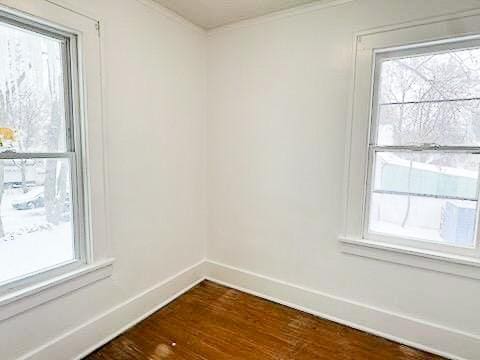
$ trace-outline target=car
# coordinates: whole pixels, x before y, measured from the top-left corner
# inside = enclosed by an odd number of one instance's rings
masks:
[[[18,210],[28,210],[45,207],[45,200],[44,193],[43,189],[39,190],[33,190],[27,193],[20,196],[12,202],[12,207]]]
[[[16,198],[11,204],[14,209],[19,210],[30,210],[45,207],[45,201],[44,188],[40,189],[34,189],[27,193],[21,195]],[[69,193],[67,193],[66,197],[62,211],[62,216],[69,218],[71,215],[71,202]]]

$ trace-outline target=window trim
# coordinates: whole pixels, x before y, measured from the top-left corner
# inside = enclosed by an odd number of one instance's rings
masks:
[[[347,124],[344,212],[342,229],[339,236],[340,250],[344,253],[448,273],[480,279],[480,251],[474,254],[445,252],[442,248],[429,249],[411,246],[407,243],[395,244],[380,238],[373,239],[365,237],[366,202],[370,192],[367,191],[368,177],[371,158],[369,151],[371,140],[371,126],[374,90],[373,86],[375,73],[374,68],[375,53],[399,51],[405,52],[406,47],[417,53],[427,44],[448,47],[452,41],[480,41],[480,10],[466,12],[432,18],[359,32],[354,35],[352,83],[351,109],[350,120]],[[472,150],[462,147],[456,150]],[[477,234],[479,229],[477,224]]]
[[[480,259],[472,257],[451,254],[427,250],[421,250],[407,246],[395,245],[378,241],[374,241],[340,235],[339,240],[341,244],[341,251],[348,255],[354,255],[363,258],[382,261],[404,265],[412,267],[435,271],[441,273],[450,274],[480,280]]]
[[[0,10],[26,21],[30,20],[36,24],[76,35],[78,43],[78,104],[78,114],[82,120],[79,125],[82,136],[81,154],[83,158],[84,167],[82,171],[84,182],[85,200],[84,209],[86,222],[85,227],[89,237],[86,243],[85,256],[86,262],[76,269],[60,274],[53,274],[48,278],[0,296],[0,321],[9,318],[86,286],[97,282],[112,281],[107,278],[112,277],[114,261],[111,244],[109,228],[108,197],[108,184],[106,180],[107,168],[105,121],[104,96],[104,84],[102,74],[105,69],[101,56],[103,46],[100,34],[100,21],[90,14],[86,14],[80,9],[55,3],[50,1],[26,0],[20,2],[16,0],[2,0]]]
[[[82,266],[67,272],[60,273],[55,276],[47,278],[30,286],[23,287],[16,291],[0,297],[0,322],[32,308],[52,300],[93,283],[107,278],[111,276],[113,271],[114,258],[107,258],[93,263]]]

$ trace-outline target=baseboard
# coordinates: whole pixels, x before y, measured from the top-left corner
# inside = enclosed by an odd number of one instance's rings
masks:
[[[61,359],[81,359],[136,324],[149,316],[200,282],[204,280],[205,268],[205,262],[202,261],[161,282],[75,328],[23,356],[18,360],[42,360]]]
[[[289,283],[213,261],[206,260],[198,263],[163,281],[45,344],[23,356],[18,360],[43,360],[58,359],[60,354],[65,359],[81,359],[155,312],[205,279],[213,281],[311,314],[397,342],[454,360],[476,360],[480,351],[480,337],[476,335],[399,314]]]
[[[400,343],[454,360],[477,360],[480,353],[480,337],[476,335],[410,317],[317,291],[292,284],[213,261],[207,261],[205,268],[207,279],[290,307],[388,339]]]

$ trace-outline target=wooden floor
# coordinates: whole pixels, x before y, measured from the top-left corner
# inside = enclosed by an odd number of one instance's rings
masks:
[[[165,359],[298,359],[342,360],[437,359],[441,358],[350,328],[210,282],[204,281],[187,293],[86,358],[90,360],[111,359],[146,359],[150,360]]]

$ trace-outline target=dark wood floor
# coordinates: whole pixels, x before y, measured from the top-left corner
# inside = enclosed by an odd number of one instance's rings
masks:
[[[204,281],[193,289],[86,358],[90,360],[121,359],[146,359],[150,360],[165,359],[267,359],[374,360],[384,360],[393,359],[410,360],[441,359],[441,358],[347,327],[210,282]]]

